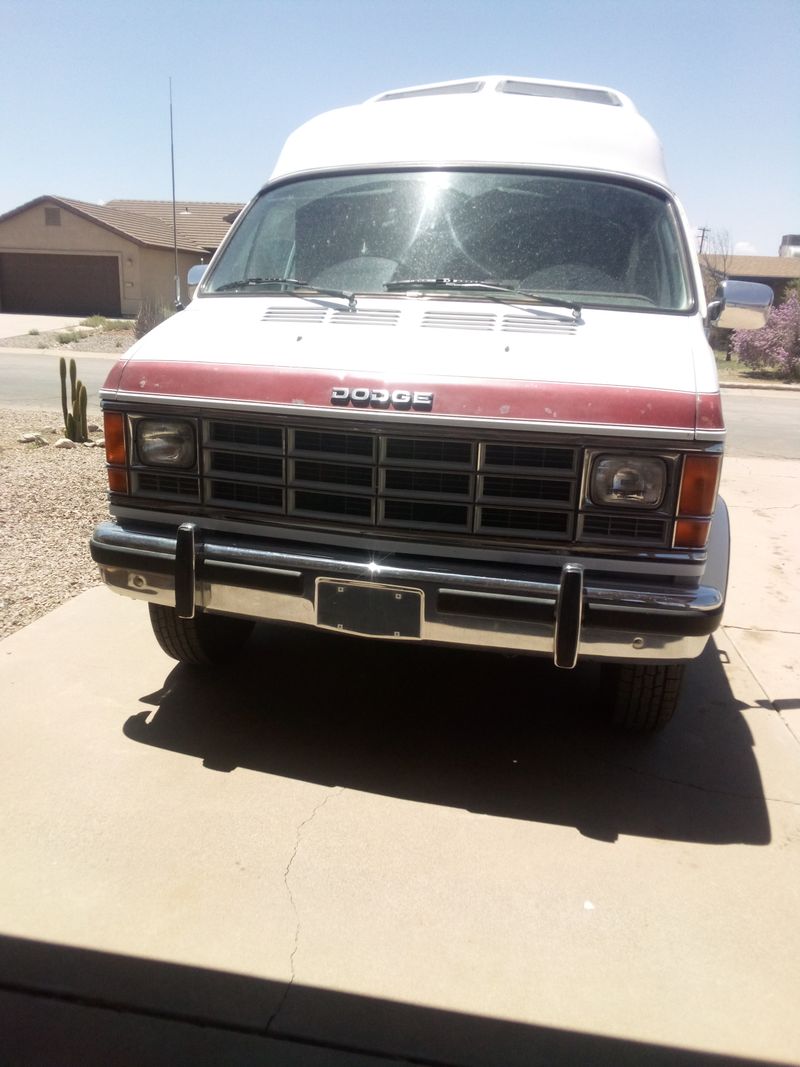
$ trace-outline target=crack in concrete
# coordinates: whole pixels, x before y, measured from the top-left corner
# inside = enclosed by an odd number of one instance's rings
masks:
[[[747,510],[752,513],[755,514],[780,510],[794,510],[800,507],[800,504],[788,505],[762,506],[762,505],[740,503],[742,504],[727,504],[729,510]]]
[[[748,671],[752,679],[764,695],[765,700],[784,725],[791,738],[800,746],[800,740],[783,716],[783,712],[776,702],[772,699],[748,661],[736,642],[731,631],[738,630],[742,633],[750,633],[739,626],[723,626],[723,630],[730,638],[737,655]],[[765,630],[758,633],[771,634],[782,634],[786,631],[778,630]],[[794,636],[793,632],[788,632]]]
[[[800,746],[800,740],[784,716],[782,710],[770,696],[760,681],[758,677],[730,632],[733,629],[739,629],[743,632],[748,632],[741,628],[724,626],[724,630],[728,635],[735,650],[755,683],[763,694],[766,701],[774,712],[794,743]],[[765,632],[784,633],[784,631],[761,631]]]
[[[320,810],[335,796],[341,795],[344,791],[343,787],[337,786],[331,791],[316,805],[308,816],[299,823],[296,830],[295,843],[294,848],[284,871],[283,878],[287,893],[295,918],[295,930],[293,944],[289,959],[290,971],[290,976],[279,1001],[267,1023],[264,1031],[265,1035],[270,1032],[284,1006],[295,980],[295,957],[299,947],[300,931],[300,919],[297,905],[289,881],[290,872],[298,854],[304,829],[314,820]]]
[[[725,624],[724,629],[727,632],[733,630],[746,633],[750,632],[755,633],[772,634],[776,634],[788,636],[800,636],[800,631],[788,630],[790,631],[763,628],[738,626],[734,624]],[[739,652],[740,657],[743,655]]]

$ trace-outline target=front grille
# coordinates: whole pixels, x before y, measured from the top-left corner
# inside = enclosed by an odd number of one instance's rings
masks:
[[[453,535],[509,540],[570,540],[574,535],[580,465],[577,447],[553,445],[532,446],[448,433],[397,432],[394,427],[333,429],[330,424],[261,423],[208,418],[203,425],[203,499],[208,504],[247,511],[260,510],[288,521],[347,525],[386,531],[439,531]]]
[[[467,545],[518,547],[544,543],[595,545],[600,551],[616,547],[669,548],[673,529],[674,488],[669,491],[662,510],[647,513],[598,507],[582,498],[581,482],[586,461],[585,446],[511,433],[495,436],[378,421],[335,423],[330,419],[226,418],[217,416],[200,420],[201,454],[198,470],[177,472],[137,468],[131,469],[131,492],[141,500],[164,501],[176,509],[194,501],[201,512],[300,528],[342,530],[407,540],[439,533],[442,539]]]
[[[139,471],[134,473],[132,487],[134,492],[141,495],[199,501],[199,485],[196,477],[157,472]]]
[[[660,518],[625,515],[611,516],[594,513],[584,516],[582,535],[582,539],[588,541],[608,541],[620,543],[630,542],[635,543],[663,544],[667,533],[667,521]]]

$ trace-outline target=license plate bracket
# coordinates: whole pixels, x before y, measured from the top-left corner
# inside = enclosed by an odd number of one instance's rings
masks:
[[[316,584],[316,614],[319,627],[352,634],[390,639],[421,639],[424,598],[423,590],[391,586],[385,586],[365,582],[318,578]]]

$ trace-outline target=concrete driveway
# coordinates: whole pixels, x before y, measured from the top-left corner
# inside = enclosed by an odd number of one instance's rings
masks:
[[[175,665],[156,649],[142,606],[93,589],[0,643],[3,743],[0,753],[0,1027],[6,1064],[208,1063],[341,1064],[404,1062],[462,1065],[800,1062],[800,694],[797,546],[800,542],[800,462],[733,458],[724,469],[734,531],[733,572],[726,626],[692,668],[681,711],[668,729],[650,740],[610,734],[596,719],[598,675],[591,667],[557,674],[542,663],[363,642],[335,636],[258,630],[250,656],[238,669],[205,676]]]
[[[0,313],[0,338],[6,338],[22,336],[35,329],[42,333],[49,331],[56,330],[79,324],[85,316],[81,317],[72,317],[68,316],[4,313]]]

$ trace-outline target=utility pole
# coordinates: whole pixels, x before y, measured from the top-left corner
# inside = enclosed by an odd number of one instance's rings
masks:
[[[175,179],[173,120],[172,85],[172,79],[170,76],[169,81],[170,140],[171,164],[172,192],[173,235],[175,278],[175,311],[183,310],[183,304],[181,298],[180,276],[179,272],[178,253],[177,223]]]
[[[698,233],[700,240],[698,254],[702,254],[703,252],[705,241],[710,228],[703,226],[698,229]]]

